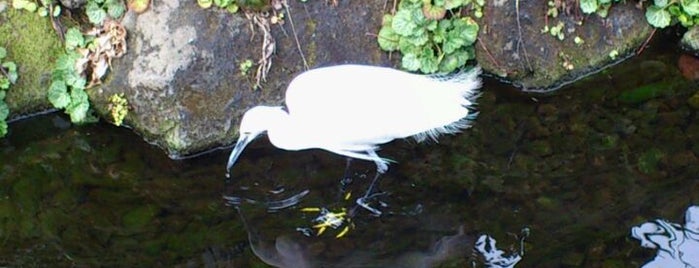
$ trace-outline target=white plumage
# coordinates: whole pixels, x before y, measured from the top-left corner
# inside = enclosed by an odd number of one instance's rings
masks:
[[[246,145],[257,136],[266,132],[273,146],[287,150],[297,150],[318,148],[349,157],[373,161],[377,164],[378,173],[387,171],[389,160],[380,157],[375,153],[379,145],[398,138],[413,137],[419,142],[429,138],[436,140],[440,134],[455,133],[469,126],[475,115],[471,110],[478,95],[480,69],[476,68],[451,75],[417,75],[389,68],[358,65],[340,65],[306,71],[293,79],[286,91],[286,112],[282,106],[256,106],[247,111],[242,118],[239,131],[240,137],[229,158],[227,168],[228,172]]]

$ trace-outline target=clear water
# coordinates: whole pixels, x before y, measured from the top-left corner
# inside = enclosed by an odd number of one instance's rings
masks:
[[[381,199],[387,204],[380,218],[360,209],[347,226],[352,226],[344,238],[334,238],[343,228],[329,229],[317,237],[312,221],[318,214],[299,210],[305,207],[325,207],[333,211],[353,208],[353,198],[346,201],[339,190],[345,159],[320,150],[289,152],[274,149],[265,138],[257,140],[244,152],[233,171],[234,180],[226,183],[224,173],[228,150],[223,150],[190,159],[175,161],[128,130],[105,124],[68,127],[63,115],[50,114],[10,124],[10,135],[0,141],[0,266],[56,265],[61,266],[199,266],[268,267],[263,261],[279,265],[329,267],[419,267],[423,266],[482,267],[481,259],[469,246],[484,232],[497,239],[500,248],[510,252],[519,252],[522,228],[531,230],[524,242],[525,254],[517,267],[639,267],[655,255],[655,251],[643,248],[630,234],[632,227],[658,217],[681,223],[687,206],[699,203],[699,126],[695,121],[697,114],[686,102],[699,87],[681,77],[676,66],[678,54],[661,47],[649,52],[549,95],[523,94],[498,82],[486,81],[479,106],[480,114],[473,128],[458,135],[443,137],[438,144],[416,144],[410,141],[396,141],[385,146],[378,154],[398,161],[381,180],[380,189],[390,194]],[[245,203],[239,210],[225,205],[223,194],[265,201],[285,199],[307,189],[311,192],[296,206],[271,213],[259,205]],[[374,173],[374,164],[356,160],[351,167],[353,182],[349,189],[355,198],[366,188]],[[635,89],[649,84],[662,85],[662,90],[647,98]],[[312,236],[304,236],[297,228],[307,228]]]

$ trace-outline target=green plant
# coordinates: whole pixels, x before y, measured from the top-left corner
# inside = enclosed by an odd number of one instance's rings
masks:
[[[65,112],[70,115],[71,121],[78,124],[96,121],[96,117],[92,116],[89,110],[90,107],[87,93],[85,91],[86,79],[79,74],[75,69],[75,62],[80,58],[79,54],[73,51],[68,51],[57,59],[56,67],[52,74],[52,82],[49,89],[48,97],[53,106],[60,109],[65,109]]]
[[[473,46],[476,40],[479,26],[471,17],[462,15],[462,11],[470,10],[474,15],[482,15],[483,1],[461,0],[402,0],[395,15],[384,15],[381,29],[377,37],[378,45],[385,51],[399,51],[402,55],[401,67],[410,71],[420,71],[424,73],[449,72],[465,65],[467,61],[475,58],[475,52]]]
[[[123,93],[113,94],[109,99],[109,110],[112,117],[113,121],[116,126],[121,126],[125,117],[128,112],[128,101],[125,97]]]
[[[85,9],[86,14],[90,22],[96,25],[101,25],[107,17],[114,19],[121,17],[125,13],[126,9],[124,3],[120,0],[88,0]]]
[[[647,21],[653,26],[659,28],[664,28],[672,24],[678,22],[683,26],[688,28],[699,23],[699,0],[654,0],[652,4],[647,8],[645,13]]]
[[[197,0],[198,5],[204,9],[209,8],[213,5],[214,5],[222,9],[224,9],[230,12],[231,13],[236,13],[239,9],[239,7],[235,0]]]
[[[82,56],[74,50],[77,48],[84,48],[87,42],[82,34],[77,28],[71,28],[66,32],[65,39],[66,53],[60,55],[56,62],[56,65],[51,77],[52,82],[49,88],[48,97],[49,100],[55,108],[64,109],[66,113],[70,115],[71,121],[78,124],[97,121],[95,117],[91,115],[89,102],[87,93],[85,92],[86,80],[76,68],[76,63]]]
[[[610,8],[613,2],[618,2],[621,0],[579,0],[580,7],[584,14],[588,14],[595,13],[601,17],[607,17]]]
[[[3,61],[7,54],[6,48],[0,46],[0,137],[6,136],[8,127],[6,120],[9,115],[9,109],[7,105],[4,100],[5,98],[6,92],[12,84],[16,83],[18,76],[17,71],[17,67],[15,63],[11,61]]]
[[[252,60],[248,59],[245,60],[239,64],[239,68],[241,75],[245,76],[251,68],[252,68],[253,64]]]
[[[61,12],[61,6],[55,4],[52,11],[50,6],[52,2],[51,0],[39,0],[38,2],[30,0],[12,0],[12,6],[16,9],[23,9],[30,12],[38,12],[39,16],[45,17],[49,15],[49,11],[53,17],[58,17]]]

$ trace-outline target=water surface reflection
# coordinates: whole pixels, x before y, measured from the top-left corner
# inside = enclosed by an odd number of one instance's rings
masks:
[[[226,185],[224,172],[228,151],[220,151],[190,159],[174,161],[127,130],[103,124],[67,128],[62,115],[52,114],[11,124],[9,137],[0,140],[0,265],[12,266],[53,263],[64,266],[135,265],[265,267],[263,261],[307,266],[326,265],[404,266],[409,260],[447,267],[469,267],[480,260],[467,245],[484,232],[494,237],[503,249],[519,249],[519,231],[526,226],[532,231],[525,243],[527,252],[518,267],[639,267],[654,255],[629,237],[630,228],[657,217],[677,222],[687,207],[699,201],[699,125],[695,123],[696,113],[686,102],[696,90],[696,84],[683,80],[676,68],[676,54],[647,54],[548,96],[518,94],[501,84],[487,80],[479,105],[480,115],[473,127],[460,135],[443,137],[437,145],[398,141],[385,146],[380,154],[398,161],[382,179],[380,189],[387,192],[385,214],[376,218],[363,211],[352,218],[353,227],[346,236],[336,240],[334,230],[320,236],[305,236],[296,228],[311,228],[314,215],[299,211],[303,207],[351,208],[353,204],[342,197],[339,180],[345,165],[343,158],[321,151],[286,152],[275,149],[262,138],[250,146],[236,163],[234,180]],[[234,208],[226,206],[222,196],[233,195],[270,201],[291,196],[309,188],[310,192],[297,206],[274,212],[249,204],[241,207],[245,222]],[[360,194],[374,173],[373,163],[355,161],[351,169],[354,181],[349,190]],[[642,95],[637,89],[650,84],[663,86],[655,95]]]

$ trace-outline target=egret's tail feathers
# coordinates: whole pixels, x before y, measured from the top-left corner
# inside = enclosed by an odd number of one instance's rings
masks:
[[[417,142],[421,142],[430,139],[436,142],[438,137],[443,134],[452,134],[457,133],[464,129],[469,128],[476,117],[478,113],[474,109],[476,101],[481,94],[479,90],[481,83],[479,76],[481,73],[481,68],[477,66],[468,70],[463,69],[457,73],[444,75],[430,75],[429,78],[439,83],[441,88],[459,95],[449,95],[445,98],[455,100],[454,105],[458,107],[459,103],[461,107],[453,110],[452,116],[452,120],[456,120],[446,125],[433,128],[415,135],[413,137]]]
[[[470,84],[475,82],[475,86],[472,88],[478,88],[480,85],[480,79],[478,78],[481,73],[481,69],[478,65],[474,67],[469,69],[462,69],[456,73],[446,74],[434,74],[427,76],[433,80],[441,82],[448,82],[464,84]]]
[[[428,138],[438,144],[438,136],[445,134],[453,134],[458,133],[462,130],[471,127],[473,121],[478,113],[474,113],[467,116],[463,118],[448,125],[431,129],[417,134],[412,137],[418,142],[422,142],[428,139]]]

